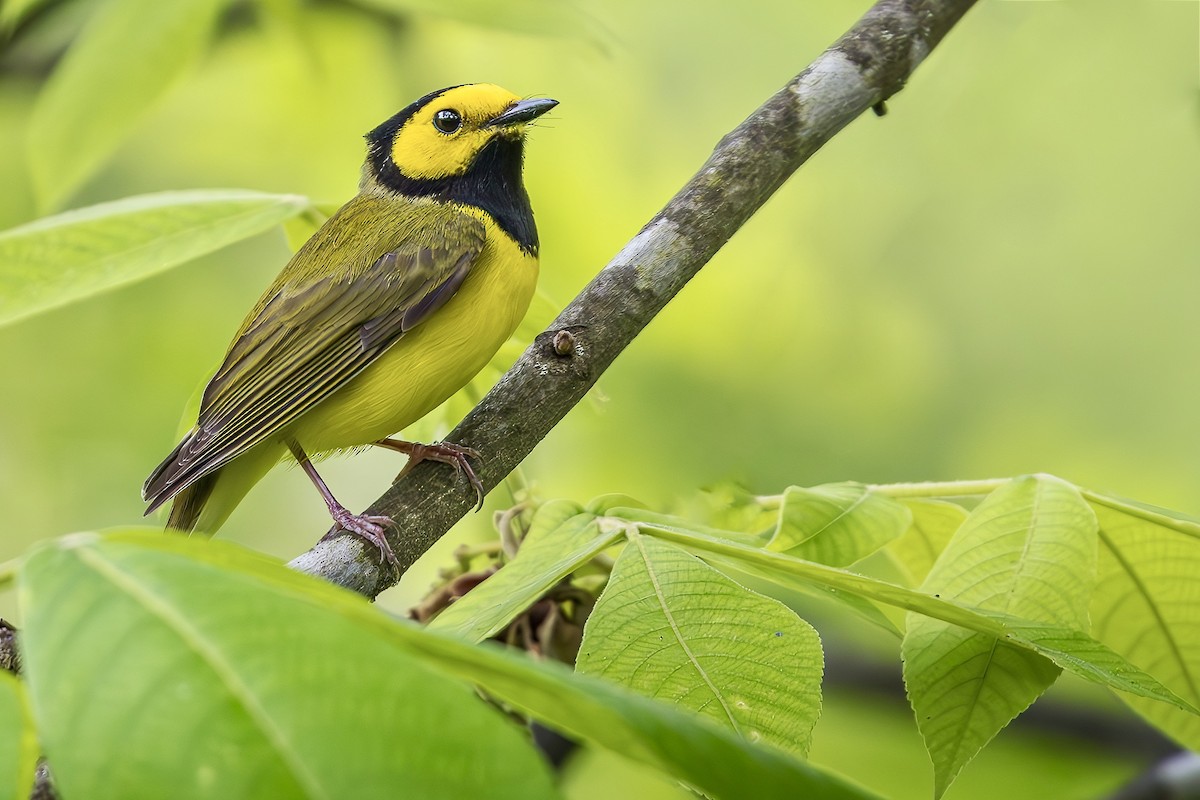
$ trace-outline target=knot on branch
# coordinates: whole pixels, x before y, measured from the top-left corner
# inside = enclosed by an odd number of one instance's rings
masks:
[[[556,331],[552,339],[553,348],[556,355],[563,357],[569,357],[575,354],[578,346],[573,333],[568,329],[561,329]]]
[[[535,337],[532,356],[533,366],[540,376],[551,376],[557,378],[573,376],[586,380],[590,379],[590,361],[587,340],[588,325],[569,325],[550,329]]]

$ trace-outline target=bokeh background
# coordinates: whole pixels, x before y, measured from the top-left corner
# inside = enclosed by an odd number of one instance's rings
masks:
[[[577,408],[526,461],[522,474],[541,496],[579,499],[619,490],[660,508],[678,505],[703,487],[734,481],[758,493],[839,480],[881,482],[999,477],[1034,471],[1200,515],[1200,4],[1178,0],[983,0],[934,52],[883,118],[862,117],[804,166],[613,365],[594,400]],[[563,305],[699,167],[716,141],[844,31],[869,5],[841,0],[712,2],[605,0],[578,3],[280,2],[238,6],[223,18],[201,63],[152,108],[112,159],[68,201],[72,207],[165,188],[241,187],[343,201],[356,189],[364,132],[431,88],[479,80],[562,101],[533,133],[525,170],[543,241],[542,289]],[[0,329],[0,559],[15,557],[43,537],[140,521],[140,483],[173,444],[181,407],[289,252],[277,230],[144,282]],[[851,624],[831,617],[820,627],[830,649],[830,690],[813,757],[895,798],[928,797],[932,774],[899,693],[896,642],[867,641]],[[1102,696],[1067,681],[1046,702],[1068,719],[1130,731],[1117,745],[1068,738],[1057,723],[1018,723],[968,767],[948,797],[1098,797],[1145,766],[1159,746],[1138,722]],[[56,55],[97,3],[77,0],[48,15],[40,31],[0,55],[0,228],[39,217],[25,156],[29,113]],[[219,535],[288,559],[307,547],[327,527],[322,504],[300,472],[281,468],[254,490]],[[684,797],[676,789],[624,764],[586,754],[572,775],[574,797]],[[380,494],[401,463],[381,451],[325,463],[323,471],[341,500],[357,509]],[[453,545],[443,544],[381,602],[401,612],[425,591]],[[457,538],[493,536],[486,511],[460,524]],[[872,671],[877,657],[889,686],[859,687],[846,675]],[[511,503],[503,488],[489,498],[489,511]],[[12,617],[16,601],[6,594],[0,612]]]

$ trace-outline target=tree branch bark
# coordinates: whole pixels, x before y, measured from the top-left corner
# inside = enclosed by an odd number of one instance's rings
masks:
[[[450,435],[448,440],[477,449],[483,456],[478,475],[489,491],[514,469],[584,395],[613,360],[798,167],[854,118],[896,94],[919,64],[973,4],[974,0],[880,0],[837,42],[721,140],[704,166],[581,292]],[[367,513],[390,516],[398,525],[388,537],[404,571],[473,506],[474,496],[450,469],[428,462],[418,465],[371,506]],[[326,537],[290,565],[372,597],[398,582],[399,574],[379,561],[377,552],[358,537],[342,534]]]

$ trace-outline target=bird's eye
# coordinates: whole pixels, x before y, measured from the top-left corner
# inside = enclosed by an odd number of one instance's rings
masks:
[[[434,115],[433,122],[436,129],[443,133],[448,134],[453,133],[461,127],[462,123],[462,119],[458,112],[450,109],[444,109],[439,111]]]

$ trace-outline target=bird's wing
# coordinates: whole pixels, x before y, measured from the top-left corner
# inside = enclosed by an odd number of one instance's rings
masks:
[[[241,328],[220,368],[205,389],[197,425],[148,479],[142,491],[152,510],[204,475],[210,473],[289,424],[351,380],[399,338],[439,309],[458,290],[485,244],[485,226],[472,217],[444,206],[422,214],[422,224],[381,238],[365,257],[361,241],[312,253],[300,251],[284,274],[298,277],[276,282]],[[339,264],[338,258],[357,258],[370,265]],[[319,270],[297,261],[318,259]]]

